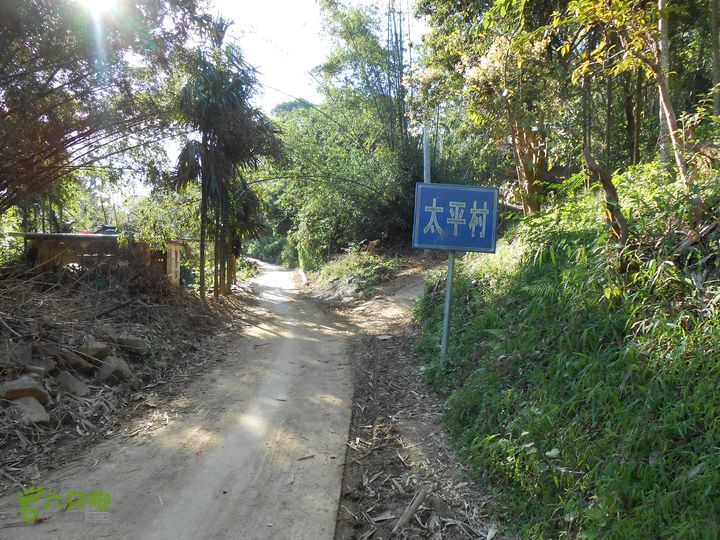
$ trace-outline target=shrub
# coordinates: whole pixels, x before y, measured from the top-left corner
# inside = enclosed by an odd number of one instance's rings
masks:
[[[268,235],[255,241],[248,246],[247,250],[248,256],[273,264],[282,265],[289,268],[297,267],[298,263],[297,256],[297,252],[294,247],[285,236]]]
[[[327,286],[336,284],[345,285],[352,284],[360,297],[368,297],[374,292],[375,286],[389,279],[402,265],[401,259],[394,257],[388,258],[366,252],[355,248],[344,254],[333,259],[322,267],[313,276],[318,284]]]

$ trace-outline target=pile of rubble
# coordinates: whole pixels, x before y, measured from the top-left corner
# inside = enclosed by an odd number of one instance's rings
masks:
[[[89,383],[100,385],[116,385],[127,381],[132,386],[138,386],[140,382],[125,358],[142,363],[150,350],[147,340],[139,337],[125,334],[115,334],[106,328],[95,334],[103,335],[103,342],[90,335],[84,336],[81,342],[62,344],[49,342],[11,341],[5,343],[6,350],[1,353],[0,363],[11,378],[0,385],[0,399],[7,401],[10,408],[3,411],[7,416],[23,425],[42,425],[57,424],[62,420],[56,416],[53,423],[47,409],[60,402],[64,396],[85,397],[91,393]]]
[[[206,347],[218,330],[227,330],[231,320],[241,312],[239,298],[228,298],[208,307],[195,296],[178,294],[161,297],[127,289],[127,280],[114,280],[112,275],[81,269],[67,269],[63,271],[40,273],[26,270],[0,276],[0,494],[7,489],[29,484],[56,461],[58,449],[81,445],[89,441],[116,435],[139,394],[157,386],[183,379],[194,366],[196,351]]]

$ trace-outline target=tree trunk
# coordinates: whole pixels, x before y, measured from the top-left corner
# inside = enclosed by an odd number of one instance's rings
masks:
[[[690,198],[692,212],[691,225],[694,229],[700,223],[703,218],[704,212],[702,199],[699,193],[691,171],[688,167],[684,154],[684,143],[679,136],[679,130],[676,117],[669,93],[668,82],[664,72],[660,71],[657,75],[658,81],[658,87],[661,95],[662,107],[666,117],[669,129],[669,135],[672,145],[676,164],[678,168],[678,172],[684,185],[686,195]]]
[[[42,233],[46,233],[46,214],[45,201],[43,196],[42,195],[39,199],[40,210],[41,212],[41,217]],[[106,222],[107,224],[107,219]]]
[[[666,0],[658,0],[659,20],[658,26],[659,36],[659,59],[660,69],[666,76],[669,72],[669,41],[668,18],[666,7]],[[660,90],[659,99],[659,140],[660,158],[662,163],[669,163],[670,159],[670,155],[668,141],[668,130],[672,128],[668,123],[666,114],[664,112],[664,98]]]
[[[629,230],[627,222],[622,212],[617,191],[612,181],[612,177],[608,171],[596,163],[591,154],[590,149],[586,146],[583,150],[583,157],[590,176],[595,176],[600,183],[605,194],[606,209],[608,221],[613,232],[622,245],[626,244],[628,239]]]
[[[591,112],[592,106],[591,102],[592,98],[592,79],[590,75],[586,75],[584,81],[583,104],[583,111],[584,115],[583,122],[583,146],[587,146],[590,147],[592,143],[591,136]]]
[[[527,196],[527,180],[528,172],[523,162],[522,152],[519,150],[520,142],[518,136],[513,129],[512,141],[512,145],[518,180],[521,193],[521,200],[523,208],[523,214],[526,216],[533,212]]]
[[[692,192],[692,185],[688,173],[688,166],[682,150],[683,144],[679,136],[679,130],[675,113],[670,97],[669,86],[665,71],[661,68],[657,75],[657,83],[660,96],[661,113],[663,113],[668,129],[668,133],[680,177],[686,188],[688,195]]]
[[[220,209],[218,205],[215,212],[214,242],[213,265],[213,296],[216,300],[219,296],[220,290],[220,270],[219,268],[221,255],[220,250]]]
[[[635,165],[640,163],[641,128],[642,124],[643,98],[643,73],[642,69],[638,68],[637,73],[635,92],[634,109],[635,107],[634,116],[635,120],[633,138],[633,146],[632,163]]]
[[[199,273],[200,285],[200,296],[202,301],[206,302],[205,268],[206,254],[207,213],[208,209],[207,193],[208,189],[208,180],[206,172],[203,171],[201,183],[201,212],[200,235],[200,269]]]
[[[583,147],[592,148],[592,124],[591,120],[592,100],[592,79],[589,74],[584,76],[582,103],[583,101]],[[586,189],[590,189],[590,177],[588,176],[586,180]]]
[[[225,294],[231,294],[232,290],[231,288],[234,283],[235,285],[236,266],[233,237],[233,235],[231,235],[226,238],[226,289]]]
[[[712,80],[715,91],[713,97],[713,110],[715,116],[720,116],[720,0],[709,0],[711,12],[711,37],[713,56],[713,61]]]
[[[224,234],[223,234],[220,240],[219,265],[219,292],[222,296],[227,294],[226,290],[227,276],[226,270],[227,268],[227,247],[226,238]]]
[[[535,133],[518,125],[510,112],[509,116],[511,131],[512,144],[519,184],[521,189],[521,196],[524,214],[528,215],[540,210],[542,206],[543,190],[541,182],[543,173],[548,166],[544,149],[545,142],[542,130]]]
[[[227,280],[227,272],[229,248],[229,238],[230,232],[227,230],[228,226],[223,226],[223,230],[220,239],[221,239],[220,254],[221,265],[220,268],[220,294],[225,295],[229,294],[229,288]],[[228,196],[226,193],[222,200],[222,213],[224,222],[230,221],[228,216],[229,212],[228,208],[229,204]]]
[[[228,233],[224,230],[221,239],[221,250],[220,281],[220,293],[225,296],[229,293],[228,289],[227,272],[229,253],[228,255]]]
[[[626,137],[625,146],[629,163],[634,163],[634,146],[635,124],[635,108],[634,104],[635,94],[632,73],[625,73],[623,79],[623,89],[625,122],[625,131]]]
[[[611,162],[612,131],[613,124],[612,117],[612,93],[613,91],[612,76],[608,74],[606,81],[606,92],[607,96],[606,105],[605,145],[605,161],[606,166],[609,171],[613,170]]]
[[[643,91],[643,71],[638,68],[635,74],[629,72],[625,74],[623,85],[624,99],[624,108],[626,123],[625,129],[626,133],[626,148],[629,162],[634,165],[638,164],[640,160],[640,140],[642,121]]]

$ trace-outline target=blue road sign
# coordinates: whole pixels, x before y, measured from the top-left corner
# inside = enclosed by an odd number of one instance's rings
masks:
[[[456,251],[483,252],[494,253],[496,248],[496,238],[498,214],[498,190],[493,188],[448,184],[417,183],[416,188],[413,239],[413,248]]]

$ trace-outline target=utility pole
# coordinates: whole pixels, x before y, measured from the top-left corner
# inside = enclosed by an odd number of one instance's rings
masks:
[[[441,342],[441,366],[445,368],[446,362],[449,332],[451,301],[452,299],[452,287],[453,283],[455,255],[454,251],[449,251],[447,280],[444,307],[444,315]],[[428,124],[426,120],[423,126],[423,155],[424,175],[423,180],[425,184],[431,184],[431,172],[430,149]],[[427,255],[431,252],[427,249],[423,252]]]
[[[444,315],[441,340],[441,347],[440,362],[443,369],[446,367],[450,322],[450,317],[452,298],[452,293],[454,273],[455,259],[455,251],[449,251],[448,258],[448,269],[446,281],[446,286],[444,306]]]
[[[426,185],[431,183],[431,167],[430,154],[429,133],[427,121],[423,125],[423,174],[424,172],[423,181]],[[425,256],[429,256],[431,250],[427,249],[423,251]]]
[[[448,269],[446,285],[446,290],[444,306],[444,316],[441,340],[441,353],[440,358],[442,367],[445,368],[446,362],[449,332],[453,280],[454,274],[455,252],[451,250],[448,254]],[[427,121],[423,126],[423,152],[424,174],[424,184],[431,184],[431,169],[430,154],[429,131]],[[430,250],[425,250],[426,255],[430,253]]]
[[[425,122],[423,126],[423,153],[424,175],[424,183],[431,183],[431,166],[430,155],[429,132],[427,122]]]

